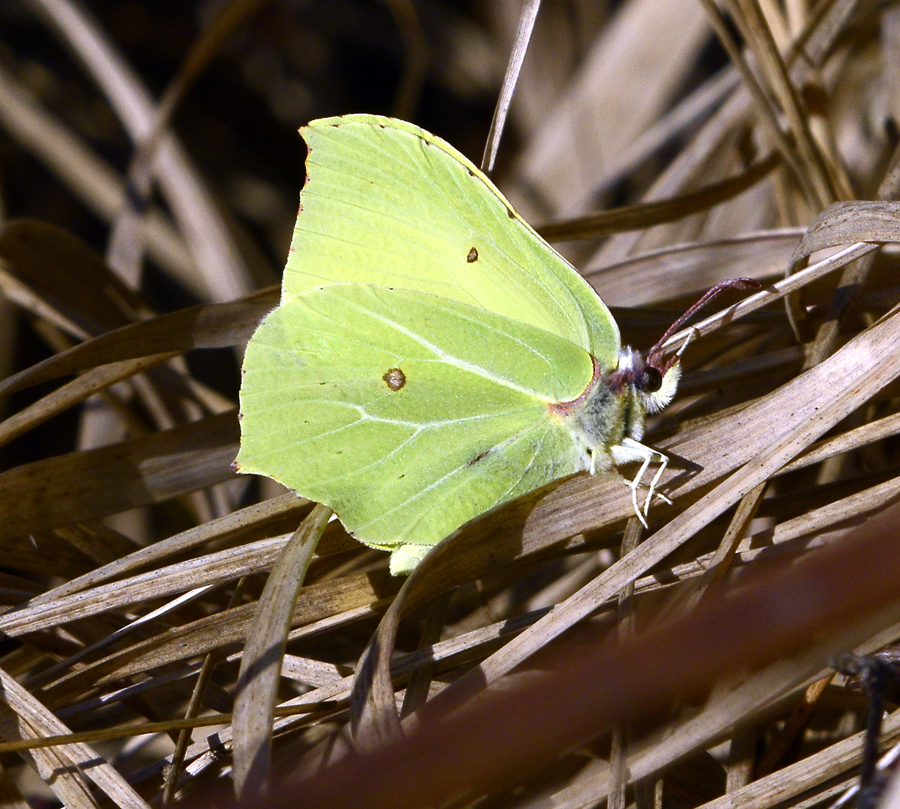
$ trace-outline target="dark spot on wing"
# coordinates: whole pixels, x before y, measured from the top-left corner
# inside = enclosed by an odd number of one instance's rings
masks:
[[[403,371],[399,368],[391,368],[381,377],[389,389],[394,392],[401,390],[406,384],[406,377]]]
[[[477,261],[479,256],[477,248],[473,246],[470,249],[467,255],[467,263],[473,263]]]
[[[491,448],[480,453],[466,463],[466,467],[471,467],[475,465],[494,452],[495,448]]]
[[[515,212],[509,207],[507,207],[507,213],[509,218],[511,219],[515,219],[517,218]]]

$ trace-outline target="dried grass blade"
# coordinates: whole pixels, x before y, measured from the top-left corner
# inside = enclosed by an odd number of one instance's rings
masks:
[[[854,494],[809,511],[799,516],[778,525],[773,532],[773,542],[785,542],[795,538],[817,536],[826,531],[839,532],[842,523],[848,526],[881,510],[885,507],[894,503],[900,498],[900,478],[894,478]],[[819,542],[827,540],[819,536]]]
[[[198,586],[217,584],[268,568],[280,553],[288,537],[275,537],[210,554],[196,559],[180,562],[119,581],[105,584],[88,590],[22,607],[0,616],[0,631],[11,636],[18,636],[29,631],[37,631],[64,623],[144,601],[176,595]]]
[[[110,655],[62,678],[46,687],[56,700],[63,695],[149,671],[198,655],[239,643],[246,639],[255,604],[231,608],[166,631]],[[300,627],[290,632],[291,639],[320,632],[377,614],[399,587],[395,578],[359,575],[349,577],[336,586],[333,582],[310,585],[301,589],[292,618],[292,626]],[[279,547],[269,547],[265,566],[260,564],[249,571],[255,572],[269,567],[288,539],[284,538]]]
[[[716,241],[683,243],[629,257],[605,266],[593,265],[582,273],[602,294],[604,301],[611,306],[643,306],[672,298],[672,278],[679,278],[678,289],[681,294],[700,295],[718,282],[730,277],[750,277],[760,280],[782,274],[796,244],[805,231],[802,227],[751,233],[738,237]],[[634,284],[635,278],[641,278],[641,284]]]
[[[319,539],[332,513],[331,509],[320,504],[310,513],[284,548],[274,564],[256,608],[247,637],[237,685],[233,724],[235,789],[243,798],[260,794],[268,788],[271,771],[272,725],[283,656],[298,594]]]
[[[707,120],[734,93],[739,81],[738,73],[732,68],[726,68],[713,76],[684,98],[676,101],[675,105],[627,144],[617,156],[615,163],[607,166],[605,172],[593,179],[593,184],[582,200],[574,199],[568,204],[568,212],[579,214],[613,192],[619,183],[626,182],[648,161],[669,145],[688,135],[702,122]],[[558,211],[564,216],[567,211]]]
[[[731,566],[742,539],[761,505],[766,487],[766,482],[759,484],[743,497],[717,549],[710,560],[709,566],[691,596],[691,601],[695,603],[706,595],[714,588],[722,583]]]
[[[316,762],[324,751],[314,750],[298,764],[301,773],[270,806],[288,806],[302,793],[305,807],[339,805],[350,799],[350,789],[372,796],[371,805],[440,805],[451,797],[473,799],[529,777],[564,751],[572,750],[626,717],[638,721],[664,715],[679,699],[700,697],[725,676],[801,658],[819,669],[835,651],[852,647],[885,628],[895,630],[900,611],[896,582],[898,564],[894,540],[900,510],[896,506],[857,531],[853,541],[816,553],[797,563],[749,580],[726,598],[715,598],[691,616],[648,629],[626,643],[590,641],[605,630],[589,627],[546,650],[538,664],[483,691],[473,701],[446,700],[452,685],[406,721],[403,739],[372,754],[360,753],[313,773],[305,766]]]
[[[884,200],[880,201],[867,200],[834,203],[823,210],[806,230],[792,257],[793,265],[819,250],[860,242],[879,243],[900,243],[900,202]]]
[[[234,474],[231,463],[237,452],[239,440],[237,419],[234,410],[175,428],[107,447],[68,454],[19,466],[0,475],[0,513],[7,515],[0,525],[0,539],[17,537],[72,523],[89,521],[199,490],[232,478]]]
[[[767,132],[775,142],[785,161],[791,168],[796,178],[805,188],[812,199],[816,199],[815,188],[807,178],[803,166],[793,148],[791,143],[779,125],[779,109],[770,87],[758,80],[736,39],[723,12],[713,0],[703,0],[710,22],[724,49],[741,74],[744,86],[755,103],[763,123],[767,125]],[[764,58],[769,52],[764,44],[762,48]],[[830,196],[823,204],[830,201]]]
[[[808,790],[813,789],[840,774],[845,773],[860,765],[864,732],[859,732],[823,750],[751,783],[740,789],[702,805],[703,809],[763,809],[786,802]],[[895,711],[885,721],[882,727],[881,745],[890,746],[900,740],[900,712]]]
[[[112,363],[89,370],[76,379],[0,423],[0,446],[8,443],[56,415],[95,394],[110,387],[118,382],[131,377],[178,355],[177,353],[163,353]]]
[[[663,15],[654,0],[637,0],[617,7],[614,19],[596,39],[554,105],[544,111],[518,161],[520,183],[533,193],[523,193],[522,199],[533,199],[535,194],[545,203],[545,211],[572,213],[574,204],[580,213],[594,192],[594,177],[614,172],[620,156],[674,101],[685,76],[708,38],[708,25],[691,1],[669,0]],[[646,77],[652,73],[656,80],[648,84]]]
[[[121,809],[149,809],[148,805],[106,760],[87,744],[76,743],[59,746],[51,750],[32,751],[35,759],[43,759],[45,767],[50,770],[47,785],[56,792],[67,807],[95,807],[99,805],[81,785],[81,779],[87,777],[108,796],[115,806]],[[0,683],[5,703],[18,721],[19,733],[27,737],[70,735],[71,731],[29,693],[4,671],[0,670]]]
[[[31,152],[78,198],[103,221],[112,221],[125,203],[124,183],[120,175],[69,128],[50,115],[38,99],[6,69],[0,67],[0,120],[5,130],[25,149]],[[144,218],[150,253],[155,260],[196,296],[201,297],[205,290],[183,241],[170,222],[157,210],[153,210]]]
[[[451,599],[452,593],[448,592],[440,595],[431,603],[419,641],[419,650],[434,659],[434,647],[439,641],[445,625],[446,611]],[[407,686],[401,710],[401,718],[411,713],[426,702],[436,667],[434,663],[427,663],[421,667],[416,669]]]
[[[638,740],[630,749],[627,764],[632,780],[636,780],[659,772],[672,764],[708,747],[716,739],[733,732],[737,724],[752,721],[753,717],[770,712],[784,699],[822,676],[822,666],[838,650],[850,648],[860,641],[860,632],[825,633],[819,642],[803,654],[784,660],[779,660],[752,674],[731,691],[726,688],[714,694],[698,713],[666,725],[665,729]],[[572,809],[603,800],[610,791],[612,780],[608,773],[600,773],[588,783],[582,783],[563,796],[555,795],[554,809]],[[858,742],[857,749],[833,746],[829,750],[847,765],[836,769],[841,773],[859,763],[863,746]],[[730,806],[725,795],[721,800]],[[851,760],[846,762],[848,752]]]
[[[109,563],[37,596],[29,602],[31,606],[51,602],[61,597],[102,584],[106,580],[119,577],[136,569],[164,559],[170,556],[183,553],[213,541],[222,541],[244,532],[246,541],[255,540],[257,536],[255,529],[270,528],[270,533],[282,533],[270,527],[273,522],[281,523],[298,517],[299,512],[308,506],[308,501],[291,493],[287,493],[233,512],[175,535]]]
[[[761,181],[781,163],[780,155],[773,153],[753,164],[737,175],[674,198],[644,202],[600,212],[560,222],[549,223],[536,229],[542,236],[550,241],[594,238],[605,234],[645,228],[655,225],[671,222],[696,213],[708,210],[718,204],[738,196]]]
[[[506,70],[499,94],[481,162],[481,168],[488,176],[492,173],[496,156],[515,88],[518,81],[522,66],[532,35],[541,0],[526,0],[521,13],[512,51],[508,61]]]
[[[231,728],[225,728],[217,734],[217,749],[212,749],[207,739],[189,746],[185,758],[191,762],[185,769],[186,773],[195,776],[214,765],[221,754],[221,750],[229,748],[232,742]],[[352,677],[345,677],[338,681],[282,703],[278,708],[289,710],[298,706],[326,703],[340,704],[346,701],[350,692]],[[274,731],[280,731],[306,721],[301,715],[287,717],[278,717],[274,724]],[[147,769],[154,772],[167,762],[163,760]]]
[[[431,669],[436,664],[464,663],[483,654],[484,648],[494,647],[511,635],[520,631],[539,617],[546,610],[538,610],[536,614],[522,616],[490,625],[458,637],[437,643],[429,650],[422,650],[398,656],[392,667],[392,677],[402,679],[425,669]],[[293,706],[331,702],[338,703],[348,699],[354,677],[350,676],[326,684],[308,693],[282,703],[279,707],[287,709]],[[200,744],[191,747],[192,756],[204,756],[205,760],[196,762],[193,770],[195,774],[214,762]],[[278,731],[296,723],[297,719],[286,718],[276,720],[275,726]],[[344,748],[342,738],[330,748],[336,758]],[[219,736],[220,741],[227,743],[230,737],[226,728]]]
[[[794,461],[783,468],[782,472],[794,471],[820,462],[837,455],[857,449],[867,444],[874,443],[897,434],[900,430],[900,414],[895,414],[869,423],[835,436],[816,443]]]
[[[36,384],[104,364],[169,352],[181,353],[198,348],[223,348],[246,342],[261,320],[274,306],[277,301],[273,294],[266,292],[243,301],[194,307],[129,325],[104,334],[30,367],[0,383],[0,397]]]
[[[61,316],[77,323],[84,332],[93,336],[134,322],[140,316],[152,316],[149,305],[114,274],[95,250],[69,231],[45,222],[26,218],[9,221],[0,233],[0,256],[7,262],[9,273],[33,290],[35,296],[59,312]]]
[[[22,281],[11,272],[8,264],[0,258],[0,294],[8,301],[42,321],[51,324],[65,334],[80,340],[88,339],[90,335],[78,323],[62,314],[33,290],[30,286]]]
[[[801,160],[802,173],[798,178],[812,190],[815,196],[811,201],[819,207],[823,207],[838,198],[849,195],[845,189],[837,190],[836,180],[828,170],[824,157],[809,128],[809,114],[805,111],[791,80],[787,66],[779,53],[769,25],[756,0],[733,0],[730,4],[734,10],[734,20],[742,30],[749,47],[757,58],[764,85],[777,100],[779,108],[787,118],[794,141],[793,146]],[[777,128],[778,124],[774,113],[778,110],[766,109],[772,115],[773,128]]]
[[[149,132],[140,142],[128,170],[128,183],[132,193],[116,220],[108,244],[107,254],[110,264],[125,277],[137,280],[141,274],[141,263],[146,247],[144,232],[144,210],[150,201],[157,149],[169,130],[172,116],[191,86],[238,26],[256,11],[265,0],[240,0],[228,4],[193,45],[167,88],[158,106]],[[136,196],[140,196],[140,205],[132,199]]]
[[[831,205],[816,218],[796,248],[787,272],[789,278],[806,264],[809,257],[815,251],[853,242],[878,244],[896,242],[900,231],[897,215],[900,210],[900,203],[885,201],[856,201]],[[849,302],[863,284],[871,269],[874,253],[874,248],[860,257],[860,261],[845,267],[831,303],[828,319],[819,328],[805,364],[809,366],[820,362],[832,350],[839,337],[839,320]],[[807,314],[795,293],[786,300],[786,311],[795,335],[800,342],[807,342],[812,336]],[[896,178],[896,170],[888,173],[887,186]]]
[[[155,166],[162,190],[187,239],[188,249],[192,252],[198,272],[204,274],[205,298],[221,301],[238,298],[249,291],[249,274],[227,226],[206,186],[176,139],[169,133],[164,137]],[[92,75],[136,143],[150,134],[157,108],[136,73],[87,11],[69,0],[33,0],[51,22],[57,33],[72,49]]]
[[[34,688],[56,677],[61,673],[69,670],[86,659],[93,658],[104,649],[114,644],[120,645],[126,640],[128,635],[152,627],[158,623],[164,623],[166,616],[176,613],[186,605],[198,600],[215,589],[215,585],[208,584],[195,588],[172,599],[162,606],[140,616],[90,644],[83,646],[80,650],[46,669],[30,679],[29,685]]]

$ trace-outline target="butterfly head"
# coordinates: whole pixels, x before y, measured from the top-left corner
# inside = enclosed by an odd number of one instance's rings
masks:
[[[663,409],[675,395],[681,371],[680,358],[676,355],[666,360],[661,355],[652,353],[646,357],[626,345],[620,352],[617,368],[608,376],[607,385],[614,394],[620,394],[630,389],[647,413],[656,413]]]
[[[693,315],[726,289],[758,289],[761,284],[750,278],[727,279],[715,285],[669,327],[656,344],[644,356],[628,347],[621,349],[617,368],[610,375],[608,384],[615,394],[629,388],[647,413],[656,413],[665,407],[675,395],[681,371],[680,358],[691,338],[693,330],[676,354],[668,358],[664,355],[663,346],[674,333],[690,320]]]

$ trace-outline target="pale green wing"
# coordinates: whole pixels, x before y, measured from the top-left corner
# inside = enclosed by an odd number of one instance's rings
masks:
[[[590,357],[582,348],[549,332],[466,305],[417,292],[369,286],[332,285],[286,302],[267,317],[247,347],[241,393],[241,449],[236,462],[241,471],[269,475],[308,498],[330,505],[353,536],[370,545],[395,550],[404,545],[432,545],[464,523],[492,507],[590,465],[571,432],[550,415],[548,402],[575,400],[588,385],[593,371]]]
[[[283,283],[283,303],[320,286],[337,283],[366,284],[415,290],[467,304],[551,332],[588,350],[605,368],[615,367],[620,346],[619,331],[609,311],[587,282],[519,217],[493,184],[474,165],[447,143],[409,123],[368,114],[317,120],[300,130],[308,144],[307,177]]]

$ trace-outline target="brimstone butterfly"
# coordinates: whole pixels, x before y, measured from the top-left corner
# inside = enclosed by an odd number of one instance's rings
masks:
[[[409,572],[432,546],[478,514],[557,479],[582,471],[604,472],[630,460],[644,462],[631,487],[634,492],[651,459],[665,464],[665,456],[640,444],[647,412],[655,412],[672,400],[680,374],[677,358],[665,362],[652,350],[647,359],[621,344],[619,330],[607,307],[575,269],[522,220],[489,179],[449,144],[409,123],[367,114],[316,120],[300,131],[308,145],[307,178],[284,276],[280,305],[266,317],[246,347],[241,392],[241,448],[235,463],[240,472],[268,475],[308,498],[331,506],[351,534],[366,545],[391,551],[391,572]]]

